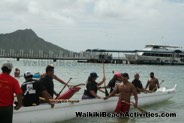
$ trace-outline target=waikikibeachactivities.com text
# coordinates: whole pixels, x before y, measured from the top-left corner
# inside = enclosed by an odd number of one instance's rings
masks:
[[[149,112],[143,113],[138,112],[130,113],[115,113],[99,112],[84,112],[86,113],[80,112],[74,112],[76,113],[76,117],[147,117],[145,118],[154,117],[176,117],[176,113],[164,113],[166,112],[162,113],[153,113]]]

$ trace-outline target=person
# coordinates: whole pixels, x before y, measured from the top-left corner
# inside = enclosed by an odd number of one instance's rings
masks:
[[[22,105],[22,91],[19,84],[17,80],[10,75],[11,72],[13,67],[12,63],[8,61],[7,61],[5,62],[4,62],[1,68],[2,72],[0,75],[0,123],[12,123],[13,111],[13,104],[14,98],[14,94],[16,94],[17,101],[18,101],[16,106],[14,108],[16,110],[20,109]]]
[[[86,91],[85,89],[84,93],[82,97],[82,99],[92,99],[96,98],[100,99],[102,98],[98,95],[97,94],[98,87],[104,83],[106,79],[107,78],[103,77],[102,81],[98,83],[97,84],[96,80],[98,77],[97,73],[96,72],[92,72],[88,78],[86,86]]]
[[[45,73],[44,77],[42,77],[39,81],[42,85],[42,86],[46,88],[47,91],[53,99],[54,95],[58,96],[58,95],[54,89],[53,77],[54,75],[54,66],[50,65],[49,64],[46,68],[46,75]]]
[[[44,87],[36,80],[34,80],[32,79],[33,75],[32,76],[31,72],[28,71],[24,73],[24,77],[26,81],[22,84],[21,88],[23,92],[24,96],[23,100],[23,104],[26,108],[28,106],[32,106],[39,105],[40,103],[39,96],[42,95],[51,106],[52,109],[54,106],[55,105],[51,103],[49,99],[53,98],[48,94],[48,93]]]
[[[116,86],[115,91],[114,89],[112,93],[109,93],[111,94],[103,99],[107,99],[119,92],[119,99],[117,103],[117,105],[115,111],[117,113],[128,113],[130,108],[130,102],[131,104],[130,100],[132,92],[135,100],[134,106],[137,107],[138,102],[138,98],[136,90],[133,84],[128,81],[129,77],[130,76],[126,73],[123,73],[121,78],[122,82]]]
[[[110,93],[113,91],[116,85],[116,84],[120,83],[121,77],[121,73],[120,72],[116,72],[113,77],[109,82],[107,86],[108,87],[110,87]]]
[[[53,74],[52,77],[54,79],[62,84],[66,85],[68,87],[70,86],[68,85],[67,84],[67,83],[62,80],[62,79],[57,76],[58,75]],[[44,78],[47,74],[47,72],[40,75],[42,76],[39,78]],[[51,65],[46,66],[48,67],[49,66],[53,67],[52,63]]]
[[[143,88],[142,82],[140,80],[140,75],[137,73],[135,73],[134,77],[134,81],[133,79],[132,83],[135,87],[138,94],[142,93],[140,92],[146,93],[150,92],[149,91]]]
[[[20,77],[20,69],[19,68],[15,68],[14,77]]]
[[[149,91],[153,92],[157,90],[157,88],[161,87],[159,86],[159,82],[157,78],[155,77],[153,72],[151,72],[150,75],[150,77],[147,82],[145,89],[147,89],[149,86]]]

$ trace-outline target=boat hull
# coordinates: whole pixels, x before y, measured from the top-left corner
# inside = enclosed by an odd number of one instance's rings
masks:
[[[184,65],[184,59],[180,58],[163,57],[155,56],[143,56],[143,55],[139,53],[140,54],[125,54],[126,58],[129,62],[131,64],[140,64],[153,65],[151,64],[158,65]]]
[[[50,123],[68,120],[71,119],[76,118],[76,112],[80,112],[84,113],[89,112],[113,112],[116,106],[116,105],[118,98],[119,97],[113,97],[106,100],[101,99],[81,100],[80,102],[72,103],[62,103],[56,104],[54,108],[52,110],[49,105],[45,104],[45,105],[36,106],[28,107],[24,107],[17,111],[14,111],[13,123],[23,123],[21,122],[28,123]],[[148,94],[140,94],[138,95],[139,99],[139,106],[149,105],[165,101],[173,97],[175,93],[175,90],[176,86],[173,88],[168,90],[160,91],[154,93]],[[132,96],[131,101],[135,102]]]

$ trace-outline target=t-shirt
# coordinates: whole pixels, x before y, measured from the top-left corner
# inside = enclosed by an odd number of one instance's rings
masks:
[[[1,107],[8,106],[12,106],[13,104],[14,97],[14,93],[17,94],[22,94],[22,91],[19,84],[17,80],[11,76],[5,73],[1,73],[3,74],[0,74],[0,105]]]
[[[39,82],[35,80],[31,80],[31,81],[24,82],[21,87],[23,91],[24,98],[23,99],[23,105],[26,106],[32,106],[34,102],[37,106],[38,105],[40,104],[39,96],[42,94],[40,93],[46,89],[39,83]]]
[[[53,78],[48,76],[49,75],[44,75],[46,76],[42,78],[41,77],[40,82],[43,86],[44,87],[45,87],[48,93],[53,97],[54,95],[54,87]]]
[[[86,95],[92,98],[96,98],[92,95],[90,95],[92,94],[89,92],[93,90],[96,94],[97,93],[98,87],[97,86],[97,82],[93,82],[89,81],[86,86],[86,89],[88,89],[84,91],[84,95]]]
[[[132,82],[132,83],[135,87],[136,89],[137,87],[141,89],[143,88],[143,86],[140,80],[134,79]]]

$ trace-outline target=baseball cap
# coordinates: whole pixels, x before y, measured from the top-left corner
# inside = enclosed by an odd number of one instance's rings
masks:
[[[11,62],[9,61],[5,61],[2,66],[3,67],[7,67],[9,70],[13,68],[13,66]]]
[[[96,72],[92,72],[91,74],[90,72],[90,77],[98,77],[98,76]]]
[[[122,76],[128,78],[129,80],[129,77],[128,73],[123,73]]]
[[[116,72],[114,75],[118,77],[121,77],[122,76],[120,72]]]
[[[25,78],[30,77],[34,76],[30,73],[32,72],[27,71],[24,73],[24,76]]]

